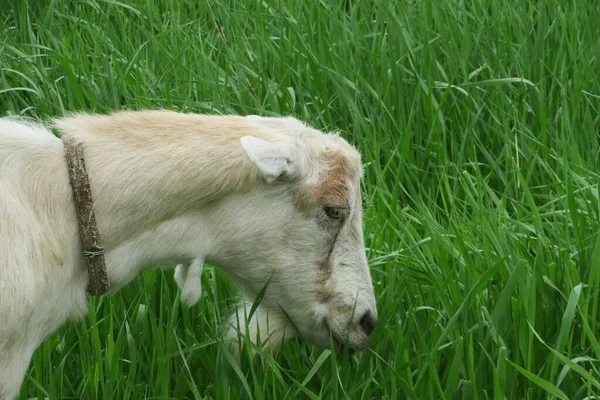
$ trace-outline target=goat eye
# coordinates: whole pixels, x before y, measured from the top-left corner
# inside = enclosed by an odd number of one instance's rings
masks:
[[[325,213],[331,218],[335,219],[339,219],[341,218],[343,214],[341,209],[335,207],[331,207],[327,206],[325,208],[324,206]]]

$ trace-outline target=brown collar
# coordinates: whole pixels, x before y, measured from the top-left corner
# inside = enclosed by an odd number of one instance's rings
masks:
[[[93,208],[92,194],[89,182],[89,177],[86,170],[85,164],[83,144],[78,142],[72,137],[65,135],[62,139],[65,149],[65,154],[68,166],[70,181],[72,187],[77,217],[79,225],[82,243],[89,276],[88,294],[98,296],[107,293],[109,286],[105,262],[104,250],[100,234],[97,225]]]

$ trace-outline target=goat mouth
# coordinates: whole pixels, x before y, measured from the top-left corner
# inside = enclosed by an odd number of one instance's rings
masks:
[[[348,342],[349,341],[344,340],[339,336],[337,332],[333,330],[329,324],[325,321],[325,326],[330,333],[333,341],[334,347],[337,352],[341,352],[348,351],[351,355],[357,352],[352,347]]]
[[[352,355],[355,351],[348,345],[346,343],[339,340],[334,335],[333,340],[335,348],[336,351],[341,352],[348,351]]]

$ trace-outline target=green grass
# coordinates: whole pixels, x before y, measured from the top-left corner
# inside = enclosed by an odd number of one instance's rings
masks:
[[[189,398],[276,399],[280,398],[477,399],[588,399],[600,392],[600,209],[599,195],[600,111],[600,4],[596,1],[421,0],[403,1],[174,1],[170,2],[94,0],[71,1],[11,0],[0,5],[0,113],[47,117],[75,110],[106,112],[117,109],[165,108],[193,112],[277,115],[292,114],[321,129],[338,129],[361,150],[367,168],[364,182],[366,243],[381,317],[368,350],[355,356],[318,351],[308,343],[296,339],[275,356],[261,355],[237,368],[220,342],[219,327],[235,300],[236,291],[220,272],[212,268],[203,277],[204,296],[198,307],[182,308],[171,272],[149,271],[114,296],[92,300],[89,316],[60,330],[35,352],[20,398],[150,399]]]

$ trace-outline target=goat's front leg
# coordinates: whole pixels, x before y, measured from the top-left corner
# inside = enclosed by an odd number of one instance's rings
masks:
[[[182,292],[181,295],[181,300],[186,306],[191,306],[197,303],[201,296],[202,287],[201,286],[201,277],[203,272],[204,260],[203,258],[196,258],[189,264],[180,264],[176,266],[174,277],[175,281]]]
[[[264,305],[259,305],[256,309],[250,320],[246,320],[249,316],[253,303],[249,301],[245,301],[231,317],[229,324],[229,331],[227,335],[227,339],[235,357],[238,361],[240,360],[242,348],[245,343],[246,334],[253,346],[259,346],[263,351],[270,352],[274,352],[278,350],[284,342],[295,336],[295,332],[292,327],[288,324],[285,316],[280,312],[270,312]],[[255,356],[256,350],[252,349],[251,354]]]

